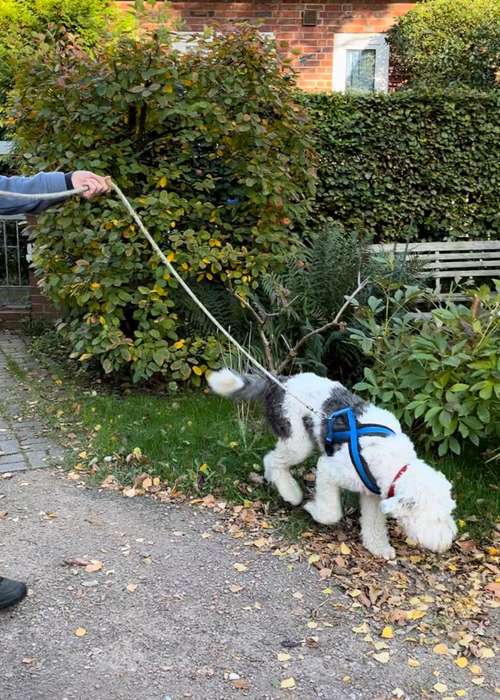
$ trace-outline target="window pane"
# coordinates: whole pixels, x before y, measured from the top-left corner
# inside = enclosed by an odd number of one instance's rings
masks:
[[[374,92],[375,78],[376,49],[353,50],[349,49],[346,52],[346,92]]]

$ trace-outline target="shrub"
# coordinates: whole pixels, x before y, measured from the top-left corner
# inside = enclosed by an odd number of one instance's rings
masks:
[[[82,45],[91,48],[99,42],[105,29],[116,23],[116,29],[131,25],[124,13],[120,13],[112,0],[3,0],[0,4],[0,129],[2,125],[2,111],[9,91],[12,87],[18,62],[26,47],[35,44],[43,33],[47,39],[55,40],[64,33],[77,38]]]
[[[442,240],[464,237],[488,238],[499,236],[498,202],[500,194],[500,179],[497,166],[500,142],[499,114],[500,92],[482,93],[466,90],[452,92],[423,92],[403,91],[390,95],[348,96],[333,94],[316,95],[305,98],[317,127],[317,147],[321,155],[314,220],[334,219],[349,228],[353,227],[365,235],[378,240],[404,239],[411,226],[413,238]]]
[[[500,6],[497,0],[432,0],[418,4],[406,14],[398,19],[387,34],[391,52],[391,62],[397,65],[397,74],[412,87],[419,85],[446,88],[459,85],[480,89],[491,89],[499,85],[500,55]]]
[[[55,53],[45,43],[19,73],[13,109],[18,143],[29,169],[58,167],[67,170],[84,168],[110,174],[128,194],[153,236],[185,276],[198,284],[231,285],[243,297],[256,287],[262,274],[281,265],[289,252],[300,244],[296,228],[306,215],[315,180],[307,114],[292,98],[293,79],[271,43],[261,38],[256,30],[244,26],[225,36],[216,35],[201,41],[199,53],[184,56],[171,51],[162,32],[145,33],[139,41],[124,36],[118,43],[97,48],[95,57],[75,47],[59,46]],[[191,380],[197,384],[208,366],[214,366],[221,348],[213,336],[190,336],[184,296],[177,293],[175,282],[153,254],[119,202],[112,198],[94,203],[70,202],[60,211],[45,214],[35,232],[37,252],[35,262],[49,297],[63,306],[64,322],[61,327],[82,362],[97,358],[106,372],[130,371],[136,381],[160,372],[174,381]]]
[[[500,309],[500,280],[496,280],[496,293],[484,286],[473,292],[474,300],[471,307],[449,303],[444,307],[433,310],[429,319],[410,316],[405,310],[416,294],[414,289],[399,290],[389,298],[370,297],[367,306],[358,319],[360,325],[350,335],[370,360],[371,366],[364,369],[365,378],[354,388],[367,394],[373,401],[394,411],[406,427],[412,430],[418,440],[428,447],[437,447],[440,456],[450,453],[460,454],[468,443],[484,448],[498,441],[500,433],[500,327],[498,320]]]

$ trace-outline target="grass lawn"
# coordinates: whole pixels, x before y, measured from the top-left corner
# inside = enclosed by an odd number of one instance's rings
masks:
[[[133,391],[124,393],[98,385],[93,389],[69,376],[67,367],[50,362],[51,382],[43,381],[32,389],[38,394],[38,407],[50,417],[54,427],[79,437],[80,452],[76,452],[72,467],[83,460],[85,465],[94,464],[95,479],[100,483],[111,471],[122,484],[131,484],[139,473],[146,472],[193,496],[211,493],[233,502],[259,499],[281,509],[284,504],[273,489],[262,482],[262,458],[274,441],[257,406],[239,405],[203,392],[188,392],[172,396]],[[494,525],[499,511],[498,467],[492,463],[486,464],[478,452],[459,458],[427,458],[452,481],[457,502],[456,516],[467,524],[461,526],[477,536],[486,535]],[[290,535],[296,535],[313,524],[309,516],[299,509],[292,509],[287,528]],[[142,456],[139,461],[126,459],[138,447]],[[19,371],[11,365],[11,370],[19,376]],[[315,463],[311,460],[306,467],[310,467]]]

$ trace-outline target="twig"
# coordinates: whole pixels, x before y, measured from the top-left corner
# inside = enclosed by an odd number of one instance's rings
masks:
[[[253,315],[258,324],[258,328],[266,360],[270,371],[274,373],[275,369],[274,362],[271,349],[271,345],[264,331],[266,319],[261,316],[250,304],[247,300],[243,298],[231,289],[230,290],[231,294]]]
[[[334,319],[326,324],[310,332],[301,338],[292,349],[290,349],[288,355],[278,367],[277,372],[278,374],[282,373],[291,360],[295,358],[302,347],[310,338],[331,328],[340,327],[340,318],[352,301],[366,285],[369,280],[368,278],[359,283],[357,287],[351,295],[347,298],[345,302],[337,313]]]

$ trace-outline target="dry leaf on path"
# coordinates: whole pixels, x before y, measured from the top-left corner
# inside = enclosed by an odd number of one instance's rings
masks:
[[[294,678],[292,676],[281,681],[280,687],[283,689],[292,689],[296,687],[296,683]]]
[[[103,564],[101,561],[97,560],[91,560],[91,563],[87,564],[85,567],[85,571],[89,573],[94,573],[99,571],[103,568]]]
[[[82,637],[86,635],[87,633],[87,632],[86,628],[83,627],[79,627],[75,630],[74,634],[78,637]]]
[[[240,563],[237,563],[233,564],[233,568],[234,568],[239,572],[244,572],[248,570],[248,567],[244,564]]]

